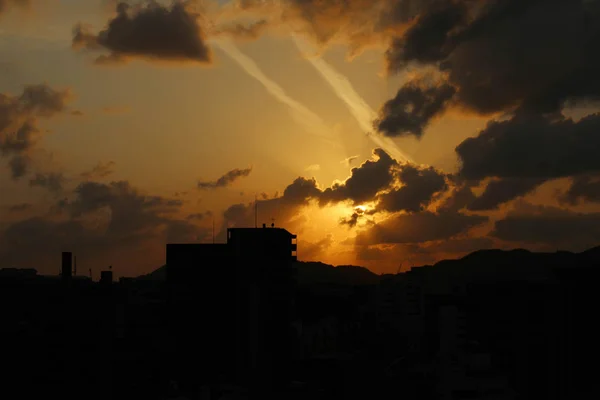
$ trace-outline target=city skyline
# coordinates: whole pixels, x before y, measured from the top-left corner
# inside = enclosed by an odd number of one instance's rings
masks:
[[[140,276],[164,264],[164,244],[213,241],[224,242],[227,227],[278,226],[298,235],[298,260],[365,266],[377,273],[395,273],[399,266],[424,265],[487,248],[580,251],[598,245],[600,213],[599,164],[596,154],[599,124],[600,60],[593,45],[600,36],[600,7],[598,1],[505,2],[503,7],[491,1],[269,1],[248,0],[236,8],[234,1],[142,2],[127,9],[124,2],[104,0],[0,1],[0,253],[0,267],[35,267],[44,274],[58,270],[61,250],[76,253],[83,272],[114,266],[117,275]]]

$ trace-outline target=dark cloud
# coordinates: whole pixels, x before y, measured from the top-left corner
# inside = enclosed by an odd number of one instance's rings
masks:
[[[346,218],[341,218],[339,222],[342,225],[346,225],[350,228],[352,228],[356,226],[361,218],[365,217],[367,214],[366,210],[360,207],[355,207],[354,211],[350,217]]]
[[[476,137],[467,139],[455,148],[461,162],[460,175],[468,179],[480,180],[488,177],[509,178],[528,178],[551,179],[600,171],[600,160],[597,156],[597,150],[600,146],[600,114],[595,114],[584,118],[577,122],[567,118],[552,119],[541,117],[515,117],[507,121],[493,121]]]
[[[54,273],[54,267],[45,263],[56,258],[60,251],[70,250],[75,252],[82,261],[95,266],[109,265],[114,263],[123,267],[121,273],[138,275],[146,269],[154,268],[162,262],[164,244],[168,241],[200,241],[206,238],[210,230],[179,218],[182,202],[175,199],[144,194],[126,181],[106,183],[88,182],[81,183],[71,195],[59,202],[57,209],[64,210],[62,214],[30,218],[11,224],[4,232],[0,232],[0,265],[37,266],[43,273]],[[136,260],[132,267],[127,263]]]
[[[596,72],[600,67],[600,56],[596,49],[600,33],[600,5],[599,1],[571,0],[515,0],[493,1],[458,0],[432,2],[422,10],[412,26],[402,35],[395,39],[387,53],[388,69],[392,72],[400,70],[411,62],[436,67],[447,77],[447,83],[457,90],[453,102],[460,107],[483,114],[502,112],[514,112],[530,114],[557,114],[566,102],[595,99],[600,98],[600,83]]]
[[[597,175],[581,175],[573,178],[570,186],[566,192],[559,196],[559,201],[566,204],[575,205],[582,202],[589,202],[600,203],[600,177]]]
[[[360,166],[352,169],[350,177],[343,183],[335,183],[331,187],[324,190],[320,197],[320,202],[321,206],[348,200],[357,205],[369,201],[373,200],[377,193],[385,189],[389,188],[394,178],[392,167],[397,166],[398,162],[390,157],[386,152],[380,149],[376,149],[372,152],[376,160],[367,160]]]
[[[440,1],[433,3],[432,7],[419,15],[416,21],[407,31],[404,35],[394,39],[386,53],[386,59],[389,71],[398,72],[405,68],[409,62],[417,62],[423,64],[436,63],[446,58],[453,51],[455,44],[453,38],[460,27],[466,24],[468,16],[468,9],[464,3],[459,1]],[[398,2],[406,4],[411,2]]]
[[[29,184],[33,187],[40,187],[48,190],[53,193],[60,193],[63,189],[63,185],[66,180],[62,173],[36,173],[30,181]]]
[[[432,167],[424,168],[420,168],[410,164],[405,164],[397,168],[396,177],[401,186],[380,195],[377,207],[380,211],[394,212],[401,211],[416,212],[421,211],[429,205],[436,195],[446,191],[449,188],[444,174]]]
[[[454,87],[445,83],[433,82],[427,82],[423,80],[416,80],[408,83],[399,90],[394,98],[386,102],[379,112],[379,116],[374,122],[375,129],[387,136],[404,136],[411,135],[421,138],[424,130],[431,121],[445,110],[455,92]]]
[[[210,217],[213,215],[211,211],[207,211],[202,213],[197,213],[189,214],[186,218],[186,220],[190,221],[191,220],[196,220],[200,221],[206,218],[206,217]]]
[[[375,15],[377,3],[370,0],[327,0],[323,1],[319,0],[289,0],[284,2],[283,19],[289,21],[299,21],[303,22],[305,30],[321,44],[325,44],[332,40],[335,36],[343,32],[347,35],[358,37],[367,32],[373,23],[372,19]],[[260,4],[260,1],[254,1],[255,4]],[[246,3],[252,3],[252,1],[246,1]]]
[[[197,184],[198,188],[206,190],[209,189],[215,189],[229,186],[241,178],[249,176],[252,171],[252,167],[244,169],[233,169],[214,181],[199,181]]]
[[[91,169],[91,170],[81,173],[81,177],[86,180],[96,179],[103,178],[107,177],[113,174],[116,163],[113,161],[109,161],[105,163],[100,162]]]
[[[436,213],[425,211],[424,212],[409,214],[399,214],[358,233],[356,239],[356,245],[392,244],[397,243],[422,243],[432,241],[443,240],[452,238],[467,231],[471,228],[487,222],[488,218],[481,216],[472,216],[459,213],[444,212],[440,213]]]
[[[465,184],[461,184],[454,187],[450,193],[450,194],[442,203],[439,207],[438,211],[443,212],[451,212],[451,213],[460,211],[466,208],[475,201],[476,197],[473,192],[471,187]]]
[[[512,242],[525,243],[529,245],[550,247],[554,249],[569,250],[581,250],[598,245],[598,237],[600,237],[600,213],[578,213],[554,207],[527,205],[516,212],[507,215],[504,219],[496,221],[494,229],[490,235],[499,239]]]
[[[299,215],[300,210],[305,206],[309,205],[311,199],[317,199],[321,192],[318,187],[316,180],[299,177],[294,182],[287,186],[282,195],[264,200],[258,200],[249,204],[235,204],[226,209],[223,215],[224,219],[224,224],[218,237],[223,238],[227,227],[255,227],[255,211],[258,225],[265,223],[268,225],[273,219],[277,226],[296,231],[300,228],[300,224],[303,220]]]
[[[94,51],[102,50],[109,51],[108,55],[102,55],[95,60],[98,64],[125,61],[129,58],[142,58],[150,60],[179,61],[188,61],[202,63],[211,63],[212,53],[206,43],[205,35],[199,24],[200,15],[192,9],[192,1],[176,0],[169,6],[164,6],[155,1],[144,1],[133,7],[125,2],[118,2],[116,6],[117,15],[109,20],[106,27],[96,35],[82,24],[77,25],[73,31],[73,47]]]
[[[10,158],[9,163],[14,180],[26,175],[31,160],[29,154],[38,141],[42,133],[38,126],[38,118],[49,118],[66,111],[68,102],[72,96],[69,90],[56,90],[45,84],[25,86],[21,95],[15,96],[0,93],[0,155]]]
[[[26,175],[28,171],[28,168],[31,162],[30,157],[25,155],[14,155],[9,162],[9,167],[11,171],[12,178],[16,180]]]
[[[74,218],[102,210],[110,211],[110,222],[107,228],[107,232],[118,236],[122,234],[143,233],[153,229],[169,221],[172,214],[177,212],[183,204],[181,200],[155,196],[144,195],[127,181],[118,181],[107,184],[96,182],[86,182],[79,184],[75,190],[75,198],[67,203],[66,208],[70,215]]]
[[[482,211],[495,209],[502,204],[515,199],[526,195],[534,191],[538,186],[544,182],[544,179],[534,178],[504,178],[489,182],[484,191],[480,196],[476,198],[468,205],[468,209],[474,211]]]

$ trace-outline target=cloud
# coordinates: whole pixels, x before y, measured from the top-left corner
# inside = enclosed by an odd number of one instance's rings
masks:
[[[404,164],[398,168],[396,174],[397,180],[402,185],[378,196],[377,210],[391,212],[403,211],[416,212],[424,210],[434,199],[436,195],[445,192],[448,188],[445,174],[431,167],[425,168],[420,168],[410,164]]]
[[[186,218],[186,220],[190,221],[193,220],[198,220],[198,221],[202,220],[206,217],[210,217],[213,215],[211,211],[207,211],[202,213],[197,213],[189,214]]]
[[[20,96],[14,96],[0,93],[0,155],[9,158],[9,166],[11,170],[13,179],[18,179],[26,174],[31,162],[30,154],[44,132],[38,127],[39,118],[50,118],[67,110],[67,104],[72,96],[70,90],[56,90],[45,84],[25,86]]]
[[[600,96],[600,84],[595,73],[600,67],[600,56],[596,50],[597,42],[600,37],[600,4],[596,1],[555,0],[550,2],[537,0],[529,1],[515,0],[489,1],[458,0],[428,3],[405,33],[397,36],[386,54],[389,72],[395,72],[413,64],[437,68],[456,93],[452,100],[455,106],[482,114],[507,113],[542,115],[559,113],[565,103],[586,100],[597,100]],[[433,114],[422,119],[426,122],[437,115]],[[419,137],[418,130],[411,132]],[[414,83],[408,81],[407,88]]]
[[[116,163],[113,161],[109,161],[105,163],[100,162],[91,169],[80,174],[81,177],[86,180],[98,179],[107,177],[113,174]]]
[[[354,56],[367,46],[384,42],[389,33],[398,31],[405,25],[422,9],[423,5],[432,2],[427,0],[417,1],[392,0],[266,0],[238,0],[239,10],[251,12],[269,16],[273,23],[283,24],[291,27],[294,31],[303,33],[310,37],[316,44],[323,48],[330,44],[342,42],[349,45],[349,56]]]
[[[431,7],[419,15],[415,23],[401,37],[395,37],[386,53],[387,66],[389,71],[398,72],[406,68],[410,62],[417,62],[422,64],[435,63],[445,59],[455,47],[453,37],[458,29],[466,23],[468,15],[468,9],[463,1],[444,1],[434,3]]]
[[[346,225],[350,228],[354,228],[358,224],[359,220],[369,214],[364,208],[360,207],[355,207],[354,211],[351,215],[350,217],[345,218],[341,218],[339,222],[341,226],[342,225]]]
[[[315,171],[319,171],[320,169],[320,165],[318,164],[313,164],[304,169],[308,172]]]
[[[412,135],[419,138],[423,135],[424,130],[434,117],[441,114],[446,108],[455,92],[454,87],[445,83],[433,82],[427,83],[423,80],[416,80],[408,83],[399,90],[394,98],[386,102],[382,107],[377,118],[374,123],[376,129],[385,135],[390,137]]]
[[[361,245],[419,243],[449,239],[466,232],[471,228],[487,222],[488,218],[483,216],[472,216],[454,212],[433,213],[428,211],[409,214],[399,214],[379,223],[373,225],[365,230],[359,231],[356,238],[356,244]]]
[[[267,223],[273,219],[277,225],[293,231],[297,231],[304,221],[300,213],[302,209],[310,204],[310,200],[318,198],[321,192],[315,179],[310,179],[299,177],[286,187],[282,195],[273,197],[269,199],[261,200],[247,204],[235,204],[226,209],[223,215],[223,226],[218,237],[224,237],[225,231],[227,227],[255,227],[255,211],[258,224]]]
[[[551,179],[591,172],[600,171],[600,163],[595,150],[600,147],[600,136],[596,134],[600,129],[600,114],[594,114],[575,122],[571,118],[515,117],[507,121],[493,121],[481,132],[476,137],[467,139],[455,148],[461,162],[460,175],[468,179],[480,180],[488,177],[509,178],[530,178]]]
[[[390,157],[386,152],[381,149],[375,149],[373,152],[374,160],[367,160],[361,166],[353,168],[350,176],[343,183],[334,183],[331,187],[324,190],[320,197],[320,204],[323,206],[330,204],[349,200],[358,206],[362,203],[373,199],[377,193],[389,187],[394,179],[392,167],[398,165],[398,162]]]
[[[228,172],[216,180],[212,181],[199,181],[197,184],[198,188],[204,190],[221,188],[229,186],[241,178],[249,176],[252,171],[252,167],[244,169],[234,169]]]
[[[463,183],[455,186],[450,193],[450,195],[442,202],[438,208],[438,211],[445,212],[457,212],[462,210],[468,207],[475,201],[476,197],[473,192],[471,187]]]
[[[500,205],[533,192],[536,188],[544,182],[544,179],[536,178],[502,178],[504,179],[494,180],[488,183],[483,193],[469,204],[467,208],[473,211],[483,211],[496,209]]]
[[[166,197],[145,194],[126,181],[116,181],[107,184],[98,182],[84,182],[79,184],[74,191],[58,204],[61,214],[47,214],[26,219],[11,224],[0,235],[0,265],[38,266],[45,273],[53,272],[55,268],[44,263],[55,258],[59,252],[67,250],[75,252],[83,263],[96,267],[103,267],[114,263],[122,267],[120,273],[137,275],[147,268],[155,268],[166,241],[198,242],[206,238],[210,230],[204,227],[193,224],[179,217],[183,203],[179,200]],[[127,264],[136,259],[135,267]]]
[[[199,24],[200,14],[192,9],[191,1],[176,0],[169,6],[164,6],[155,1],[148,1],[132,6],[125,2],[118,2],[116,6],[116,15],[108,21],[106,27],[97,34],[92,33],[85,25],[79,24],[73,28],[73,47],[94,51],[108,51],[108,55],[102,55],[95,59],[97,64],[123,62],[130,58],[140,58],[153,61],[181,61],[194,62],[203,64],[210,63],[212,59],[212,53],[205,41],[205,35]]]
[[[600,114],[589,115],[576,122],[572,119],[560,116],[542,116],[521,114],[504,121],[492,121],[476,136],[465,140],[455,148],[460,162],[459,176],[464,179],[475,181],[481,181],[492,178],[482,195],[470,205],[469,210],[487,210],[495,208],[501,204],[532,192],[543,183],[554,179],[574,176],[576,180],[572,193],[562,200],[573,203],[578,199],[592,201],[593,195],[589,198],[583,193],[594,188],[584,177],[600,173],[600,164],[593,149],[600,147],[600,140],[596,133],[600,128]],[[582,189],[581,195],[576,194]]]
[[[60,193],[63,189],[63,185],[66,180],[62,173],[36,173],[29,183],[30,186],[35,187],[35,186],[44,188],[53,193]]]
[[[587,174],[574,177],[572,180],[571,184],[567,191],[559,196],[559,202],[571,205],[575,205],[582,202],[589,202],[600,203],[600,178],[596,175]]]
[[[509,214],[505,218],[495,222],[494,230],[489,235],[505,241],[521,243],[548,248],[566,250],[566,249],[581,250],[598,245],[598,237],[600,237],[600,213],[580,213],[553,207],[533,205],[523,202],[517,210]]]

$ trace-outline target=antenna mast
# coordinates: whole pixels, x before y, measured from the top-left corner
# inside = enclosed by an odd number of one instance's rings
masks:
[[[212,227],[212,233],[213,245],[215,242],[215,225],[214,216],[213,214]]]
[[[258,225],[257,224],[257,197],[255,193],[255,227],[256,229]]]

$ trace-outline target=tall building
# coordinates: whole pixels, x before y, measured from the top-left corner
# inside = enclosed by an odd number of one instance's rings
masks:
[[[183,359],[188,358],[198,365],[198,371],[181,371],[181,375],[191,374],[196,377],[200,374],[208,383],[224,379],[250,386],[258,385],[262,388],[271,388],[285,382],[291,356],[291,318],[294,294],[295,274],[293,265],[296,260],[296,236],[282,228],[266,228],[233,228],[227,230],[227,244],[168,244],[166,250],[167,285],[169,292],[171,342],[175,345],[173,351]]]

